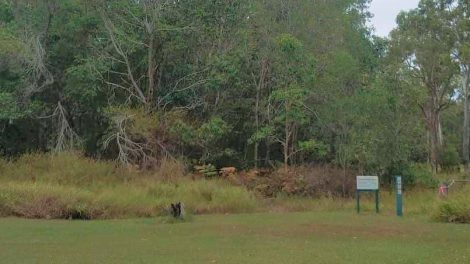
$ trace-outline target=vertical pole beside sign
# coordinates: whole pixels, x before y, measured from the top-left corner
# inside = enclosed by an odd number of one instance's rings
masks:
[[[360,213],[360,192],[358,189],[356,192],[356,203],[357,213]]]
[[[402,192],[402,177],[400,176],[395,176],[396,188],[396,213],[399,217],[403,216],[403,211]]]
[[[379,190],[376,190],[375,195],[375,199],[376,213],[379,213],[379,205],[380,207],[379,202],[380,204],[379,197]]]

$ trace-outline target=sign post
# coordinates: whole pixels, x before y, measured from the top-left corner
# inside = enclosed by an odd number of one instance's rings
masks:
[[[397,216],[402,217],[403,215],[403,210],[402,191],[402,177],[400,176],[395,176],[396,190],[396,212]]]
[[[356,181],[357,179],[356,203],[357,201],[357,212],[360,213],[360,196],[361,192],[374,192],[375,194],[375,203],[376,213],[379,213],[379,180],[378,176],[357,176]]]

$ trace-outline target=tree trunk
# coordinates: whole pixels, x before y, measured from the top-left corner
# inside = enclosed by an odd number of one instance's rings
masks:
[[[256,87],[256,92],[255,113],[255,123],[256,131],[258,134],[260,125],[259,115],[260,101],[261,91],[265,84],[265,80],[267,73],[267,62],[264,58],[261,61],[261,66],[259,78],[259,81]],[[255,168],[258,168],[259,156],[259,143],[256,139],[254,147],[254,162]]]
[[[271,165],[270,156],[271,149],[271,145],[272,143],[270,139],[267,139],[266,141],[265,148],[266,146],[265,159],[264,163],[266,167],[267,166]]]
[[[427,102],[425,106],[421,106],[422,112],[424,116],[425,121],[428,134],[429,150],[429,160],[431,164],[434,176],[437,173],[439,165],[439,155],[441,148],[443,144],[443,139],[440,119],[440,115],[442,110],[440,97],[437,92],[440,89],[433,89]]]
[[[285,114],[286,114],[284,127],[285,137],[283,146],[284,148],[283,152],[284,156],[284,168],[286,173],[288,172],[288,168],[289,156],[290,156],[289,151],[290,131],[288,115],[290,107],[288,100],[285,104]]]
[[[272,138],[268,136],[265,142],[266,144],[266,150],[265,161],[265,165],[272,166],[270,158],[271,146],[273,143],[273,142]],[[271,107],[269,103],[267,106],[267,112],[266,110],[268,124],[270,125],[272,120],[271,119]]]
[[[284,169],[287,173],[288,170],[289,162],[289,120],[287,117],[288,109],[288,105],[286,102],[286,118],[284,126],[285,139],[284,140]]]
[[[152,107],[152,105],[155,87],[155,78],[156,64],[154,56],[154,37],[152,34],[150,37],[148,51],[148,81],[147,102],[146,109],[149,113]]]
[[[461,79],[462,77],[462,91],[464,95],[464,112],[463,133],[462,146],[462,150],[464,169],[465,173],[469,172],[469,166],[470,158],[469,154],[470,140],[470,100],[469,81],[469,77],[470,71],[466,69],[462,74]]]
[[[433,109],[430,112],[429,128],[430,134],[430,152],[431,163],[433,171],[433,174],[436,174],[438,170],[439,164],[439,155],[442,144],[442,141],[440,125],[440,111]]]

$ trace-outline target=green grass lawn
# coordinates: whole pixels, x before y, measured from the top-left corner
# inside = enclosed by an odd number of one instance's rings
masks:
[[[424,218],[418,217],[400,219],[388,216],[378,216],[371,214],[357,215],[353,213],[311,213],[224,215],[197,216],[189,223],[166,224],[160,219],[113,220],[101,221],[60,221],[30,220],[10,218],[0,219],[0,263],[204,263],[266,263],[270,264],[281,263],[421,263],[470,263],[470,225],[458,225],[433,223]]]

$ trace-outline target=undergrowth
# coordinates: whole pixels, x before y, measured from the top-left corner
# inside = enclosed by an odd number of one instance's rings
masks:
[[[456,223],[470,223],[470,187],[466,187],[456,191],[451,192],[447,198],[441,200],[435,207],[432,215],[434,219],[441,222]]]
[[[206,179],[192,180],[181,163],[174,160],[164,160],[158,170],[142,172],[136,168],[123,168],[110,161],[102,161],[86,158],[77,153],[64,153],[59,155],[29,154],[12,161],[0,160],[0,216],[13,216],[29,218],[62,219],[104,219],[167,216],[169,204],[183,201],[187,214],[234,213],[246,213],[258,211],[290,212],[295,211],[355,211],[355,199],[349,197],[343,198],[333,195],[320,195],[327,192],[317,192],[316,196],[297,195],[280,192],[274,196],[265,196],[255,190],[249,191],[243,185],[237,186],[225,179]],[[430,215],[438,221],[449,222],[468,223],[470,218],[470,193],[468,189],[451,194],[444,201],[438,198],[436,189],[423,189],[415,188],[404,191],[404,216],[421,215]],[[380,194],[381,206],[381,214],[395,214],[395,195],[393,191],[382,190]],[[364,212],[374,212],[374,195],[363,195],[361,206]],[[262,180],[270,175],[260,175]],[[310,182],[316,182],[312,175]]]

